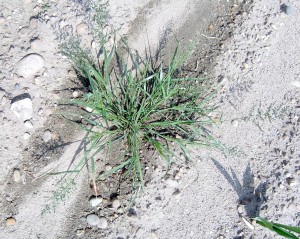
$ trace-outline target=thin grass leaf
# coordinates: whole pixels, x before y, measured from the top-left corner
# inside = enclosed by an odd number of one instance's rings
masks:
[[[254,219],[258,224],[269,229],[269,230],[273,231],[282,236],[287,238],[294,239],[298,239],[300,238],[296,236],[290,232],[288,230],[299,233],[300,229],[300,228],[287,226],[286,225],[275,223],[277,224],[268,221],[262,218],[258,217]]]

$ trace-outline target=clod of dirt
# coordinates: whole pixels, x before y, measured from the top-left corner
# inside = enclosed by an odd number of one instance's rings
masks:
[[[45,61],[43,57],[37,54],[34,53],[32,54],[27,55],[20,60],[17,64],[15,70],[16,68],[16,73],[20,76],[24,77],[25,78],[31,78],[37,74],[37,73],[43,69],[45,65]]]
[[[25,121],[31,119],[32,115],[32,102],[31,98],[29,94],[23,94],[18,96],[13,99],[11,105],[11,109],[17,117],[18,117],[24,120]]]
[[[16,219],[12,217],[6,219],[6,224],[7,226],[11,226],[16,224]]]

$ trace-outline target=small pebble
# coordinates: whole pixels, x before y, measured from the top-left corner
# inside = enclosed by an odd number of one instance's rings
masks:
[[[97,226],[99,224],[100,220],[100,219],[97,215],[93,214],[91,214],[87,216],[86,219],[87,223],[92,226]]]
[[[108,226],[108,222],[106,218],[102,217],[99,219],[99,223],[97,225],[98,228],[102,229],[106,229]]]
[[[29,95],[27,94],[21,94],[23,95],[16,96],[16,97],[12,99],[11,108],[11,109],[17,117],[18,117],[24,120],[24,121],[27,120],[31,119],[32,115],[32,101]]]
[[[291,83],[292,85],[298,88],[300,88],[300,81],[295,81]]]
[[[105,170],[107,171],[111,171],[112,170],[112,166],[108,164],[105,166]]]
[[[232,123],[232,126],[236,128],[236,126],[237,128],[239,124],[238,120],[232,120],[231,125]]]
[[[83,35],[87,33],[87,28],[85,24],[83,23],[81,23],[76,26],[76,30],[77,34],[82,36]]]
[[[30,138],[30,134],[27,132],[26,132],[23,137],[24,140],[28,140]]]
[[[181,192],[178,190],[176,190],[172,195],[173,197],[177,199],[181,197]]]
[[[86,107],[85,110],[90,113],[93,112],[93,109],[89,107]]]
[[[5,18],[1,16],[0,19],[0,24],[3,24],[5,22]]]
[[[287,178],[287,183],[290,184],[288,185],[292,187],[297,185],[297,181],[293,178]]]
[[[30,46],[32,50],[37,51],[41,49],[42,47],[42,42],[41,40],[37,38],[38,39],[35,39],[30,42]]]
[[[22,58],[16,65],[16,73],[20,76],[21,76],[25,78],[30,78],[34,76],[43,69],[45,65],[45,61],[43,57],[37,54],[33,53],[31,54],[29,54]]]
[[[90,202],[91,206],[94,207],[95,207],[102,203],[103,199],[100,197],[92,197],[89,202]]]
[[[120,200],[116,199],[114,201],[113,199],[112,206],[112,207],[116,209],[120,207],[121,205]]]
[[[290,6],[286,6],[285,8],[285,12],[288,16],[289,15],[293,14],[293,8]]]
[[[31,121],[30,120],[26,120],[24,123],[25,127],[30,129],[33,128],[33,125]]]
[[[38,115],[42,115],[44,112],[44,111],[41,107],[38,111]]]
[[[34,17],[33,16],[30,20],[29,24],[30,28],[34,29],[37,28],[38,24],[38,19]]]
[[[21,180],[21,174],[19,169],[14,169],[13,172],[13,177],[15,182],[20,182]]]
[[[18,91],[20,90],[20,85],[21,84],[17,83],[15,85],[15,90]]]
[[[52,137],[52,134],[50,130],[46,130],[44,133],[42,139],[43,137],[44,142],[46,142],[46,143],[50,141]]]
[[[77,237],[78,236],[81,236],[85,234],[85,230],[83,229],[78,229],[76,232]]]
[[[74,91],[73,94],[72,92],[73,98],[77,98],[81,95],[76,91]]]
[[[159,239],[159,237],[157,233],[155,232],[151,232],[150,237],[152,239]]]
[[[11,226],[16,224],[16,219],[12,217],[6,219],[6,224],[7,226]]]

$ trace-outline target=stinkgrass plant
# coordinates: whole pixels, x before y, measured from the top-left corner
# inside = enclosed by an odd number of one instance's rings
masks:
[[[273,231],[279,235],[284,237],[286,238],[295,239],[299,239],[299,237],[292,233],[295,233],[300,234],[300,227],[295,227],[277,223],[274,223],[260,217],[256,217],[255,219],[254,217],[255,222],[260,225],[267,228],[272,231]]]
[[[205,127],[214,123],[213,119],[208,116],[215,108],[209,105],[214,93],[206,82],[202,79],[181,76],[180,68],[187,58],[182,54],[178,54],[177,47],[166,65],[161,61],[154,62],[150,54],[144,59],[130,49],[125,40],[121,40],[124,46],[123,53],[115,45],[108,49],[103,46],[103,64],[93,64],[88,57],[80,59],[80,63],[74,66],[83,78],[89,82],[89,92],[81,99],[71,100],[72,104],[88,110],[87,114],[78,113],[85,123],[83,129],[88,130],[90,145],[83,157],[74,169],[70,169],[69,172],[78,172],[87,165],[93,176],[94,185],[96,183],[95,156],[104,151],[108,152],[112,145],[122,145],[124,149],[120,157],[114,160],[119,163],[109,173],[113,173],[122,169],[126,171],[126,175],[132,178],[133,184],[133,190],[139,190],[144,186],[144,162],[152,158],[143,159],[141,152],[143,146],[148,145],[155,149],[158,155],[168,163],[177,157],[173,150],[174,145],[181,149],[186,157],[190,158],[187,148],[189,145],[206,146],[218,146],[217,142]],[[107,162],[112,160],[107,152],[104,157]]]

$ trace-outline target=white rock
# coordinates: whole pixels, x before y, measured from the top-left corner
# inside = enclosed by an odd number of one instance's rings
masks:
[[[31,78],[37,74],[37,73],[43,69],[45,65],[45,61],[43,57],[37,54],[34,53],[32,54],[27,55],[20,60],[17,64],[15,70],[16,68],[16,73],[20,76],[24,77],[25,78]]]
[[[94,197],[89,200],[91,201],[89,201],[92,207],[95,207],[102,203],[103,199],[100,197]]]
[[[52,134],[50,130],[46,130],[43,135],[43,139],[45,143],[46,141],[46,143],[50,141],[52,138]]]
[[[108,226],[108,222],[106,218],[102,217],[99,219],[99,222],[97,226],[98,228],[102,229],[106,229]]]
[[[112,207],[116,209],[120,207],[121,205],[120,200],[116,199],[114,201],[113,199],[112,206]]]
[[[13,177],[15,182],[20,182],[21,180],[21,174],[19,169],[14,169],[13,173]]]
[[[30,129],[33,128],[33,125],[31,121],[30,120],[26,120],[24,123],[25,127]]]
[[[100,219],[97,215],[93,214],[91,214],[87,216],[86,219],[88,224],[92,226],[97,226],[99,224],[100,220]]]
[[[17,117],[18,117],[24,120],[24,121],[27,120],[31,119],[32,115],[32,102],[29,96],[30,95],[20,95],[22,96],[15,97],[12,101],[11,105],[11,109]]]

